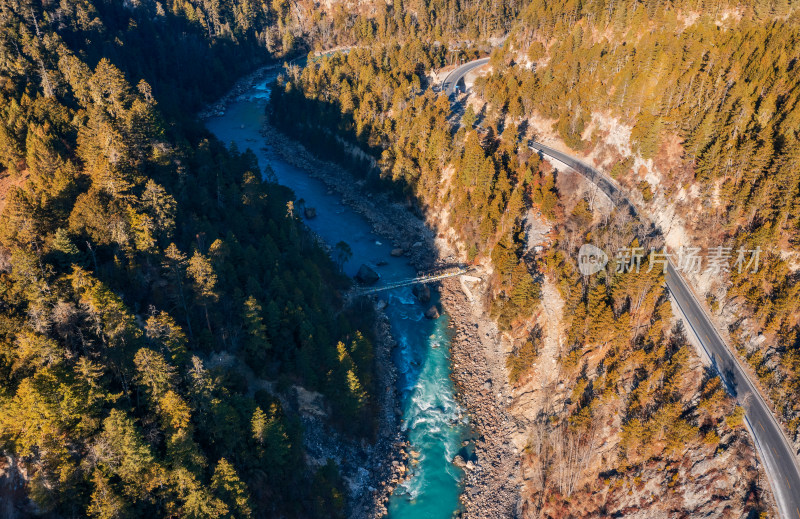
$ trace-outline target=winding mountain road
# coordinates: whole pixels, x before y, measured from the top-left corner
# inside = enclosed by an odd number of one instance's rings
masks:
[[[458,84],[469,72],[478,67],[488,63],[490,58],[481,58],[461,65],[449,73],[441,85],[441,89],[448,97],[456,93],[456,89]]]
[[[745,423],[754,440],[769,479],[781,516],[785,519],[800,519],[800,468],[793,450],[776,419],[738,361],[735,354],[724,341],[683,277],[669,261],[665,273],[666,284],[689,330],[703,349],[701,353],[721,377],[729,392],[745,410]],[[612,179],[593,167],[563,153],[535,142],[529,142],[529,148],[558,161],[579,173],[605,193],[616,207],[624,207],[634,216],[638,216],[635,207]]]
[[[666,285],[689,330],[703,349],[701,354],[719,374],[729,392],[745,410],[745,425],[753,438],[768,477],[782,519],[800,519],[800,466],[790,443],[769,407],[739,362],[735,352],[727,345],[682,275],[678,272],[670,260],[665,272]],[[529,147],[541,154],[556,160],[576,171],[603,191],[615,206],[625,208],[633,217],[639,217],[636,209],[615,181],[600,171],[564,153],[530,140]],[[471,70],[488,62],[488,57],[461,65],[447,76],[442,88],[448,96],[454,92],[456,84]]]

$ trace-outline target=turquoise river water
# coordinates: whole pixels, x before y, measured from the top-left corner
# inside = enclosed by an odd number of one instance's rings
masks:
[[[462,471],[450,462],[458,452],[467,433],[465,412],[459,408],[450,376],[450,340],[446,314],[435,320],[424,319],[424,307],[415,301],[409,286],[380,294],[389,303],[386,312],[390,321],[393,335],[399,346],[395,351],[394,358],[398,373],[398,386],[403,414],[403,423],[413,450],[419,453],[418,462],[411,466],[412,475],[392,494],[389,505],[389,516],[393,519],[449,519],[458,508]],[[373,233],[369,224],[363,217],[343,204],[337,194],[331,195],[325,185],[305,172],[282,161],[276,153],[266,147],[260,133],[269,92],[268,82],[261,82],[230,104],[223,115],[207,120],[207,128],[225,143],[235,143],[240,150],[251,149],[256,153],[261,167],[270,166],[280,183],[293,189],[297,199],[303,198],[308,206],[317,208],[318,217],[305,223],[331,245],[344,240],[353,249],[353,258],[344,268],[349,275],[354,275],[361,263],[388,262],[385,266],[373,268],[381,275],[381,283],[413,277],[417,274],[404,258],[390,257],[391,245]]]

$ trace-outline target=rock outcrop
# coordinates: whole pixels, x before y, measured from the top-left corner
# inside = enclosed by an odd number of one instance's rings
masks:
[[[434,305],[429,308],[425,313],[425,317],[429,319],[435,319],[439,318],[440,314],[438,308]]]
[[[359,269],[355,277],[358,282],[365,285],[372,285],[376,283],[380,279],[380,275],[371,268],[365,264],[362,264]]]
[[[425,284],[418,284],[413,286],[412,292],[417,299],[421,303],[428,303],[431,299],[431,292],[429,287]]]

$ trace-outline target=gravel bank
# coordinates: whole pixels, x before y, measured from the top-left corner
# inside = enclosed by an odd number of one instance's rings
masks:
[[[474,470],[467,470],[464,482],[465,488],[462,498],[465,510],[464,517],[477,518],[505,518],[518,516],[520,473],[519,456],[511,440],[515,428],[512,417],[507,413],[507,405],[511,400],[505,364],[505,355],[497,328],[484,310],[482,297],[476,298],[477,302],[471,302],[462,288],[459,279],[446,279],[441,289],[442,302],[450,317],[454,332],[451,352],[453,368],[452,375],[457,387],[459,398],[470,414],[471,424],[476,433],[475,449],[477,460]]]

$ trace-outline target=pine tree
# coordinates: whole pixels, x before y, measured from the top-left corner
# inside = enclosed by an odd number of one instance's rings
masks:
[[[102,519],[120,519],[135,516],[128,503],[113,487],[107,477],[103,475],[101,469],[95,469],[92,476],[93,491],[91,497],[91,501],[87,510],[87,514],[91,517]]]
[[[467,130],[467,131],[471,130],[474,126],[477,119],[477,116],[474,111],[472,105],[468,104],[462,117],[462,124]]]
[[[190,259],[186,268],[186,272],[191,280],[194,293],[198,303],[203,306],[209,333],[213,333],[208,308],[210,304],[217,301],[219,297],[217,290],[217,277],[213,267],[208,258],[203,255],[197,250]]]
[[[149,397],[155,402],[159,401],[163,394],[173,387],[176,380],[176,376],[175,369],[167,363],[162,355],[148,348],[140,348],[133,359],[136,366],[136,381],[144,387]]]
[[[244,326],[244,335],[243,345],[250,365],[254,367],[263,365],[267,357],[267,353],[271,348],[266,332],[267,328],[264,323],[262,316],[262,307],[252,295],[245,300],[242,315]]]
[[[211,483],[212,490],[219,499],[227,504],[230,512],[229,516],[235,518],[245,518],[252,516],[252,509],[250,503],[249,494],[245,485],[239,478],[234,468],[225,458],[221,458],[215,468]]]
[[[161,311],[152,315],[147,319],[145,327],[145,336],[154,348],[160,350],[164,355],[168,357],[172,364],[178,366],[182,365],[187,359],[187,340],[183,331],[172,318],[165,311]]]

